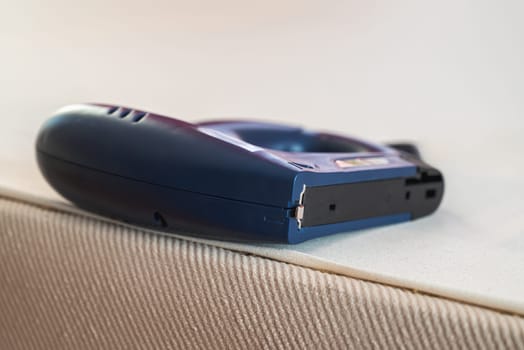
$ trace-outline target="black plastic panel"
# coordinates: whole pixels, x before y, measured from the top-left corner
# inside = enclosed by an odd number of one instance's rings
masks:
[[[302,220],[302,227],[322,225],[389,215],[404,213],[410,213],[413,219],[428,215],[437,209],[443,194],[443,182],[440,173],[429,174],[429,169],[423,169],[417,177],[355,183],[336,185],[312,187],[306,188],[303,199],[304,213]]]

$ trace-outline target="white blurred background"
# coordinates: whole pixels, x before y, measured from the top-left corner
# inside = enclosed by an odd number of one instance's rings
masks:
[[[35,171],[32,148],[39,125],[57,108],[68,103],[95,101],[123,104],[193,121],[218,117],[237,117],[267,119],[342,132],[377,141],[412,140],[418,143],[427,159],[445,171],[448,189],[444,203],[453,197],[456,205],[476,206],[475,188],[487,187],[495,179],[516,185],[516,191],[486,190],[492,201],[524,197],[519,171],[523,169],[521,134],[524,130],[524,2],[520,1],[316,1],[274,0],[254,2],[232,0],[212,1],[128,1],[0,0],[0,102],[2,127],[0,131],[3,181],[27,186],[40,182],[40,177],[19,177],[20,169],[26,166]]]

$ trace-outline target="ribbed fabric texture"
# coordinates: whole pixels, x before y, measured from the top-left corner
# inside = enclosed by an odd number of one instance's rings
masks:
[[[524,319],[490,310],[396,288],[304,268],[206,245],[158,235],[99,220],[42,208],[12,200],[0,198],[0,349],[342,349],[430,349],[524,349]]]

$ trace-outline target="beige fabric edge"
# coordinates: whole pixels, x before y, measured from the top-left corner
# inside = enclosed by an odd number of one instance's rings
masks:
[[[395,348],[418,349],[524,349],[524,319],[483,308],[339,275],[314,270],[196,242],[151,233],[136,227],[129,227],[66,211],[46,208],[22,201],[2,198],[0,202],[0,336],[0,348],[13,349],[212,349],[388,349]]]
[[[416,292],[439,297],[515,315],[524,316],[524,303],[516,303],[473,293],[467,293],[457,290],[446,288],[441,288],[431,285],[405,279],[393,278],[389,276],[352,268],[321,259],[289,249],[279,249],[269,246],[220,241],[199,238],[181,234],[167,233],[147,228],[139,227],[143,231],[209,245],[239,252],[251,254],[316,270],[332,273],[362,280],[410,290]],[[45,208],[97,219],[108,223],[112,223],[135,229],[137,226],[91,213],[76,207],[68,203],[49,199],[22,192],[0,187],[0,197],[8,198]]]

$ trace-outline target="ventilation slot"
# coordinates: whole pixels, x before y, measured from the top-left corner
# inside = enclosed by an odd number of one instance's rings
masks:
[[[147,113],[145,112],[135,112],[132,119],[133,122],[136,123],[140,121],[145,117]]]
[[[313,169],[314,167],[310,165],[296,162],[287,162],[290,164],[300,169],[305,169],[303,168],[309,169]]]
[[[107,112],[108,114],[112,114],[118,110],[120,108],[117,106],[112,106],[114,107],[110,107]]]
[[[120,113],[119,117],[121,118],[125,118],[126,116],[130,114],[131,110],[132,109],[128,109],[124,108]]]

